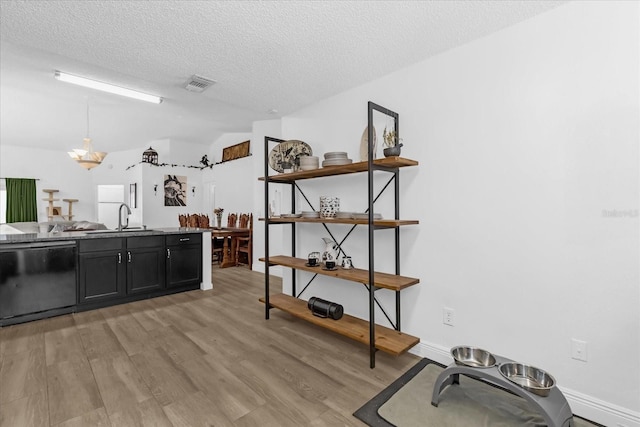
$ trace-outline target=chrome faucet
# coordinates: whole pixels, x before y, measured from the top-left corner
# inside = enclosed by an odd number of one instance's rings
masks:
[[[131,213],[131,211],[127,204],[123,203],[119,206],[118,229],[118,231],[122,231],[123,229],[128,227],[129,223],[129,216]],[[122,222],[122,208],[125,207],[126,209],[126,223],[123,228]]]

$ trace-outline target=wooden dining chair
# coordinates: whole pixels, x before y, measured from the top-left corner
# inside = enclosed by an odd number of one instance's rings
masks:
[[[211,262],[221,264],[224,257],[223,249],[224,247],[224,240],[220,238],[212,237],[212,244],[211,246],[212,258]]]
[[[178,217],[179,221],[179,226],[182,227],[187,227],[188,224],[187,217],[188,216],[181,214],[180,213]]]
[[[241,214],[239,222],[239,228],[248,228],[249,232],[248,236],[244,237],[237,237],[236,248],[235,256],[236,266],[238,266],[240,262],[240,254],[242,253],[246,254],[247,260],[247,264],[250,270],[252,269],[252,245],[253,223],[253,214]]]
[[[198,214],[188,215],[188,227],[193,228],[197,228],[199,223],[199,216]]]
[[[231,214],[228,214],[228,218],[227,227],[232,228],[238,227],[237,226],[237,214],[233,213],[229,213]]]
[[[209,228],[210,221],[208,215],[200,214],[202,215],[199,215],[198,227],[201,228]]]

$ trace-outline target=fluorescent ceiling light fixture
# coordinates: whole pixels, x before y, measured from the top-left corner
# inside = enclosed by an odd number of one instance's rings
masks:
[[[161,97],[144,93],[137,91],[106,83],[86,78],[73,75],[56,70],[54,76],[58,80],[82,86],[132,98],[157,104],[160,104],[163,100]]]

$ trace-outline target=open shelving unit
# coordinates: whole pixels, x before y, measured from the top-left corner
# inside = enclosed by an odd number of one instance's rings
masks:
[[[400,275],[400,227],[419,224],[417,220],[400,219],[399,198],[399,169],[405,167],[418,166],[417,161],[400,157],[373,158],[373,112],[377,111],[394,119],[395,134],[399,136],[399,117],[396,113],[369,101],[368,106],[368,160],[347,165],[327,167],[319,169],[269,175],[268,153],[270,144],[283,142],[283,140],[266,136],[264,143],[264,177],[258,179],[264,182],[264,192],[265,212],[269,212],[269,184],[283,184],[291,186],[291,213],[296,211],[296,190],[309,202],[296,182],[302,180],[367,172],[368,178],[368,219],[330,218],[267,217],[259,219],[265,223],[265,256],[259,260],[265,262],[265,296],[259,300],[265,304],[265,318],[269,319],[270,309],[276,308],[321,327],[368,345],[370,350],[370,367],[375,368],[375,351],[380,350],[395,355],[403,354],[419,342],[419,338],[401,332],[401,314],[400,291],[419,283],[419,279]],[[368,269],[348,269],[325,270],[320,267],[306,267],[306,259],[296,257],[296,226],[300,223],[318,223],[334,238],[328,226],[335,224],[352,225],[351,229],[341,242],[333,238],[341,246],[356,226],[366,226],[368,233]],[[361,284],[367,288],[369,304],[369,318],[365,320],[347,315],[338,320],[314,316],[307,307],[307,302],[298,298],[318,274]],[[374,266],[374,231],[379,229],[394,229],[395,274],[376,272]],[[270,225],[291,225],[291,256],[279,255],[271,256],[269,252],[269,233]],[[283,293],[271,295],[269,289],[269,267],[275,265],[283,266],[292,269],[292,296]],[[393,219],[374,219],[374,205],[376,200],[389,186],[394,190],[395,214]],[[376,298],[375,294],[380,288],[395,292],[395,323]],[[300,293],[296,293],[296,270],[314,273],[313,277]],[[390,178],[377,195],[373,191],[374,171],[382,171],[389,174]],[[377,304],[393,328],[375,324],[375,308]],[[340,252],[345,253],[340,246]]]

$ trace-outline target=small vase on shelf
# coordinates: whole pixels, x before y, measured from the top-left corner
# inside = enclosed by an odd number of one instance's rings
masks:
[[[384,148],[383,152],[385,157],[400,156],[401,152],[401,148],[402,144],[397,145],[392,147]]]

